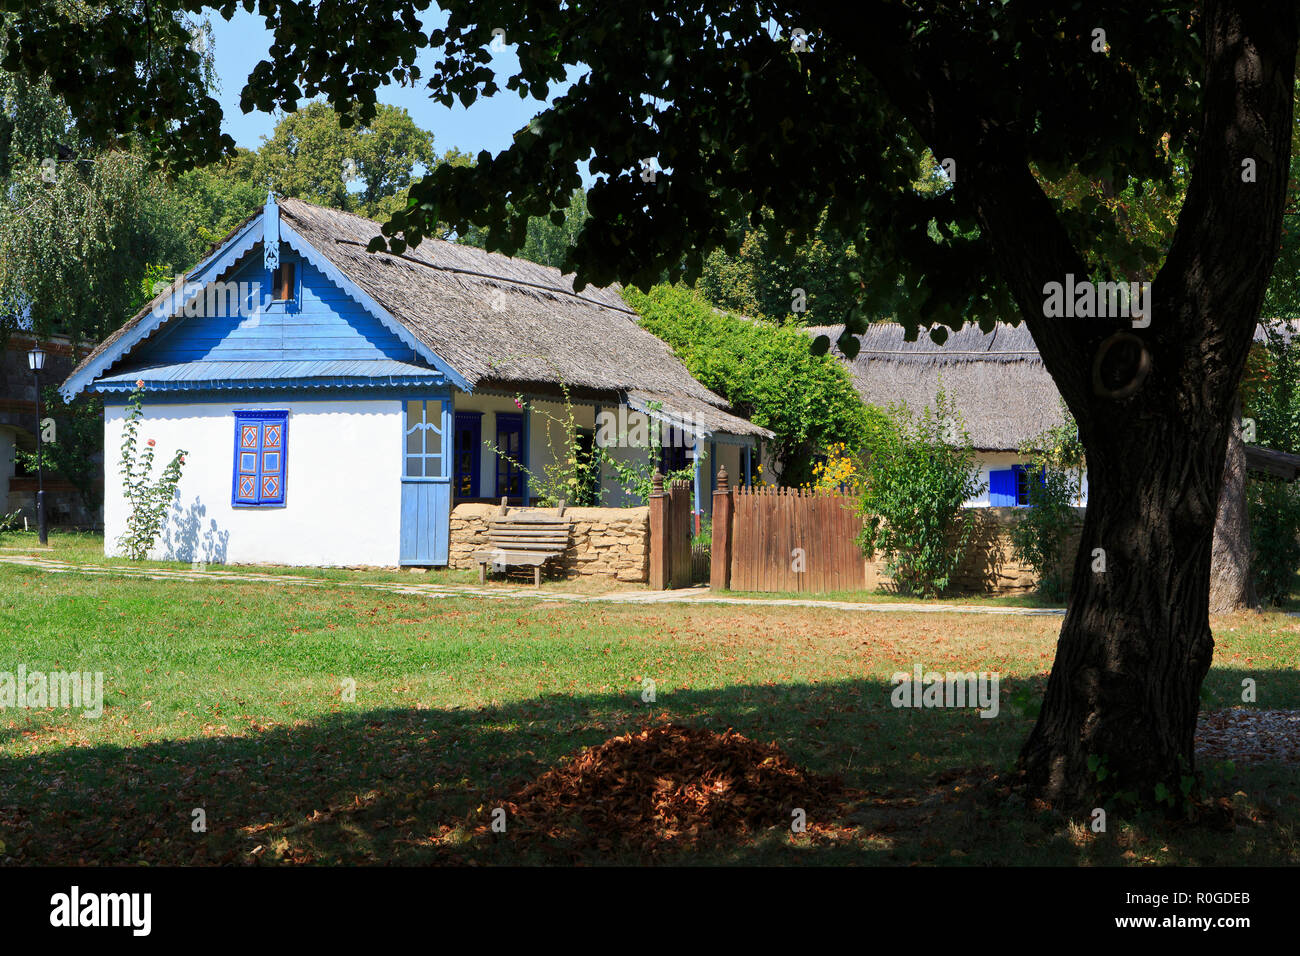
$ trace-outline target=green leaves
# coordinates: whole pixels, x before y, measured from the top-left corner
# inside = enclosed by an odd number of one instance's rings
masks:
[[[940,388],[933,410],[928,407],[918,416],[904,405],[890,408],[893,428],[876,443],[870,459],[860,509],[868,521],[860,542],[868,556],[882,552],[886,571],[900,592],[930,597],[947,590],[972,534],[973,524],[962,517],[963,504],[985,488],[977,477],[973,448],[958,414]]]
[[[1089,754],[1086,763],[1089,772],[1093,774],[1095,778],[1099,783],[1107,779],[1110,775],[1110,771],[1108,767],[1108,755]]]
[[[128,558],[139,561],[146,559],[163,527],[168,509],[172,506],[187,451],[177,450],[157,478],[153,477],[155,441],[147,440],[143,453],[138,452],[140,422],[143,416],[142,400],[143,386],[137,386],[128,401],[120,450],[119,468],[124,497],[130,508],[126,521],[126,530],[117,542]]]
[[[661,285],[645,293],[626,289],[624,298],[641,316],[641,326],[668,342],[693,375],[707,387],[726,398],[740,413],[777,434],[768,446],[779,462],[781,484],[791,486],[811,481],[813,457],[832,444],[842,442],[856,453],[870,440],[872,417],[865,408],[843,364],[825,353],[812,354],[813,341],[802,328],[742,320],[713,310],[698,292],[682,287]]]

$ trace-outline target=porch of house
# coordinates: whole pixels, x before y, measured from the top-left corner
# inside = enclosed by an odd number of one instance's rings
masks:
[[[660,422],[661,447],[658,464],[661,472],[690,471],[696,521],[712,512],[712,494],[718,468],[724,466],[737,483],[748,486],[756,479],[760,448],[756,438],[709,431],[679,415],[654,409],[649,412],[612,398],[579,397],[571,393],[567,407],[562,398],[547,394],[521,394],[522,406],[515,394],[483,390],[474,393],[452,392],[449,422],[452,432],[450,471],[452,507],[466,503],[499,503],[503,496],[512,505],[531,506],[541,493],[524,469],[538,476],[565,456],[565,422],[571,408],[577,428],[582,455],[592,462],[591,483],[571,506],[631,507],[645,504],[622,486],[616,473],[596,452],[601,447],[615,460],[645,462],[651,451],[641,437],[655,420]]]

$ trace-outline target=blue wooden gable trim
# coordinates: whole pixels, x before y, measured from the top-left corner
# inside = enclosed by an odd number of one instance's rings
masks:
[[[194,405],[198,404],[263,403],[321,402],[335,399],[339,394],[322,390],[317,380],[304,381],[285,379],[269,383],[264,387],[233,387],[227,390],[197,394],[185,391],[148,391],[145,400],[150,405]],[[424,381],[389,385],[369,382],[348,387],[345,395],[349,401],[386,402],[422,399],[439,397],[443,390],[440,385]],[[105,407],[126,406],[131,395],[125,391],[114,391],[100,394]]]
[[[198,294],[212,281],[250,252],[261,238],[260,216],[247,224],[221,248],[187,275],[179,288],[175,288],[129,331],[124,334],[98,357],[65,383],[60,390],[65,400],[69,402],[92,382],[170,319],[183,311],[186,302]]]
[[[472,384],[419,339],[387,310],[366,293],[331,262],[286,223],[280,222],[281,241],[288,245],[364,308],[418,355],[431,365],[444,373],[452,384],[468,393],[473,391]]]
[[[221,248],[187,275],[181,284],[155,305],[151,312],[61,387],[60,392],[68,402],[175,317],[184,317],[185,305],[205,291],[208,285],[237,264],[274,230],[278,232],[281,257],[286,245],[309,263],[410,350],[440,372],[454,385],[466,392],[473,392],[473,385],[366,293],[280,218],[278,206],[271,202],[269,216],[266,210],[251,220]],[[258,282],[259,288],[270,279],[269,273],[263,272],[264,280]]]
[[[211,303],[208,314],[170,324],[138,349],[131,366],[195,366],[195,373],[185,378],[202,378],[200,366],[213,363],[252,366],[243,377],[274,377],[294,373],[284,368],[272,368],[283,363],[301,363],[305,366],[372,361],[403,363],[405,374],[427,367],[413,356],[412,349],[379,320],[292,249],[284,249],[282,264],[292,266],[294,287],[290,298],[279,299],[261,262],[252,256],[227,277],[229,300]],[[444,379],[442,371],[429,368],[426,374]],[[350,374],[364,374],[358,368]]]
[[[273,273],[280,264],[280,223],[279,206],[275,203],[273,193],[268,192],[267,198],[263,211],[263,267],[269,273]]]

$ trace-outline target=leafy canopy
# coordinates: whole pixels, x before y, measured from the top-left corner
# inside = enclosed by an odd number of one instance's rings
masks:
[[[587,197],[591,218],[567,257],[581,284],[628,280],[641,286],[698,275],[712,248],[740,251],[734,223],[780,223],[775,240],[806,241],[823,221],[844,236],[872,235],[861,273],[845,280],[863,284],[849,324],[862,323],[902,290],[908,325],[922,320],[957,327],[967,318],[989,322],[1012,313],[1008,295],[994,274],[992,252],[980,239],[969,189],[918,192],[910,186],[928,145],[945,158],[945,143],[926,144],[912,123],[942,64],[951,92],[976,95],[982,114],[968,118],[1004,135],[1050,179],[1071,169],[1119,181],[1168,182],[1197,125],[1198,42],[1191,2],[1138,10],[1128,2],[868,3],[815,2],[720,4],[667,0],[653,4],[541,4],[519,0],[442,0],[448,23],[429,31],[420,20],[430,3],[380,0],[358,18],[354,4],[258,0],[256,7],[275,36],[270,57],[255,66],[241,94],[241,108],[292,112],[317,96],[360,125],[379,115],[378,92],[387,83],[426,83],[432,98],[449,107],[506,91],[543,100],[574,72],[578,78],[495,156],[482,152],[472,166],[442,165],[410,189],[410,203],[388,223],[389,247],[398,252],[447,225],[457,233],[481,226],[488,249],[521,249],[530,219],[566,207],[587,161],[597,178]],[[10,25],[7,65],[50,74],[59,92],[100,138],[146,129],[162,160],[179,167],[211,161],[234,147],[219,134],[220,107],[200,86],[201,59],[181,47],[139,71],[149,45],[132,3],[83,23],[55,0],[24,4],[24,17]],[[1118,237],[1113,217],[1088,206],[1065,223],[1081,250]],[[505,77],[491,67],[492,30],[503,25],[518,51],[518,71]],[[1124,53],[1091,51],[1099,22]],[[192,4],[166,0],[150,7],[156,17]],[[436,65],[426,78],[415,60],[428,49]],[[651,156],[662,173],[643,179],[641,161]],[[164,18],[157,30],[169,37],[182,29]],[[239,3],[228,0],[214,8],[229,17]],[[797,27],[808,36],[804,46],[791,42]]]

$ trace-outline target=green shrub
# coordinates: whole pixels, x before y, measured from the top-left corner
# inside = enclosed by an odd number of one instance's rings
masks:
[[[1066,543],[1076,524],[1076,517],[1073,507],[1079,493],[1075,477],[1068,472],[1049,466],[1041,466],[1041,480],[1031,480],[1028,492],[1028,508],[1023,511],[1011,528],[1009,534],[1014,559],[1032,569],[1038,581],[1038,591],[1050,600],[1059,601],[1065,594]]]
[[[1281,605],[1290,595],[1295,574],[1300,564],[1300,490],[1295,485],[1282,482],[1252,479],[1248,483],[1247,491],[1252,540],[1252,567],[1257,595],[1261,601],[1274,605]]]
[[[970,540],[972,524],[961,520],[962,505],[985,488],[977,478],[973,450],[966,429],[940,387],[933,410],[926,408],[918,418],[905,405],[890,408],[895,427],[884,432],[869,460],[860,508],[867,520],[859,541],[869,558],[879,551],[883,556],[886,571],[900,592],[931,597],[947,589]]]
[[[156,440],[148,439],[142,452],[138,450],[140,424],[144,414],[142,404],[143,382],[138,382],[127,404],[121,448],[120,463],[124,498],[130,507],[126,519],[126,532],[117,540],[128,558],[139,561],[146,559],[163,527],[167,510],[172,506],[187,452],[178,448],[157,478],[153,477]]]
[[[1065,594],[1066,542],[1077,524],[1073,505],[1081,503],[1081,488],[1084,469],[1084,455],[1076,424],[1065,403],[1060,401],[1064,423],[1050,428],[1023,445],[1019,451],[1030,457],[1029,469],[1040,474],[1041,479],[1029,483],[1027,510],[1023,512],[1009,534],[1015,560],[1032,568],[1038,580],[1038,591],[1050,600],[1061,600]]]

